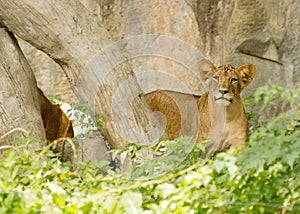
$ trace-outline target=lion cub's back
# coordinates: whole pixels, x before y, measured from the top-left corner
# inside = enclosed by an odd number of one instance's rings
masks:
[[[199,116],[197,104],[200,96],[171,91],[155,91],[145,95],[146,102],[147,102],[151,110],[156,113],[158,119],[161,125],[165,127],[165,131],[169,139],[174,139],[181,136],[189,136],[194,137],[198,135],[199,123]]]

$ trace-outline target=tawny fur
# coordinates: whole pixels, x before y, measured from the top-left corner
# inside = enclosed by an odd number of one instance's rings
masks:
[[[59,138],[64,137],[70,137],[70,138],[74,137],[74,134],[71,121],[68,118],[58,105],[53,104],[44,96],[43,92],[39,89],[39,93],[41,106],[41,113],[44,125],[47,140],[51,142]]]
[[[198,65],[201,80],[209,91],[201,96],[168,91],[156,91],[146,94],[145,98],[152,111],[161,112],[166,120],[164,124],[162,117],[158,120],[165,126],[165,132],[169,139],[174,139],[183,135],[194,137],[196,143],[207,140],[206,151],[212,153],[232,147],[241,146],[245,144],[247,127],[248,122],[240,96],[241,91],[251,82],[255,75],[256,71],[254,66],[250,64],[243,65],[236,69],[229,65],[224,65],[216,68],[209,60],[201,60]]]

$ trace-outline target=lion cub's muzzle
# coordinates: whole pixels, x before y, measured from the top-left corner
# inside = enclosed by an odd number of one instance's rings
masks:
[[[228,105],[233,102],[233,97],[229,91],[230,90],[225,89],[219,90],[219,91],[214,93],[214,98],[215,102],[220,104],[227,105]]]

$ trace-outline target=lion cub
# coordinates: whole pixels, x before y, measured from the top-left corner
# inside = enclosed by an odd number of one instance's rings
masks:
[[[64,137],[70,137],[70,138],[74,137],[74,132],[72,127],[72,123],[61,109],[59,105],[55,105],[53,104],[48,100],[40,89],[38,89],[39,93],[40,100],[41,106],[41,114],[43,121],[46,135],[46,139],[51,142],[59,138]]]
[[[194,136],[195,142],[200,142],[207,139],[206,148],[206,153],[212,154],[219,151],[232,147],[244,145],[246,140],[247,123],[248,123],[240,95],[241,91],[250,84],[255,75],[256,71],[255,67],[250,64],[246,64],[239,67],[235,68],[227,64],[216,68],[209,60],[201,60],[198,65],[201,80],[209,91],[201,96],[199,96],[169,91],[155,91],[145,95],[145,98],[152,111],[161,113],[158,119],[165,128],[165,132],[169,139],[173,139],[180,136]]]

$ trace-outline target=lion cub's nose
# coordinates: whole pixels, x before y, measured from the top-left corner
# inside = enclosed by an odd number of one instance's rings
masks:
[[[220,89],[219,92],[223,95],[227,94],[229,91],[228,89]]]

